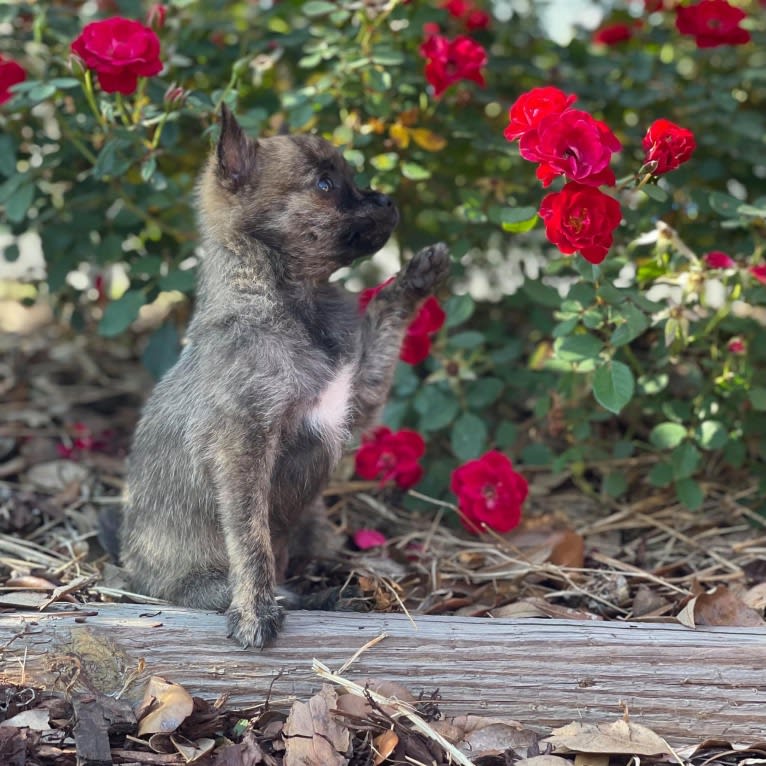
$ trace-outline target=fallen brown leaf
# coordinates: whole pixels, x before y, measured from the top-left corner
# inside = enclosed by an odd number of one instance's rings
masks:
[[[193,700],[190,694],[181,686],[154,675],[149,679],[145,693],[137,713],[139,719],[138,736],[157,733],[169,733],[175,731],[192,712],[193,708]]]
[[[375,754],[373,762],[373,766],[380,766],[393,752],[399,743],[399,736],[392,730],[388,730],[373,739],[373,746]]]
[[[713,590],[699,595],[691,599],[679,614],[677,618],[680,623],[691,628],[699,626],[723,626],[760,627],[766,624],[762,616],[754,609],[750,607],[740,598],[734,594],[725,586],[718,586]]]
[[[285,748],[284,766],[344,766],[347,760],[345,755],[350,745],[350,735],[347,728],[337,723],[329,711],[337,707],[337,695],[330,686],[325,685],[319,693],[311,698],[308,703],[298,702],[293,704],[284,727]]]
[[[553,731],[552,735],[542,740],[561,752],[574,752],[601,753],[613,755],[658,756],[670,754],[670,748],[664,739],[645,726],[621,719],[612,723],[595,725],[574,722]]]
[[[522,726],[520,722],[510,719],[502,719],[469,715],[434,722],[430,725],[440,734],[458,745],[459,749],[473,759],[483,756],[497,755],[511,749],[523,755],[538,742],[538,735]]]

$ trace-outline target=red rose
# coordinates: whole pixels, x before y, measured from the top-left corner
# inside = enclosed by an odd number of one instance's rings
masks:
[[[736,45],[748,43],[751,38],[749,33],[738,25],[746,16],[745,12],[731,5],[725,0],[702,0],[696,4],[680,6],[676,9],[676,27],[681,34],[693,36],[698,48],[709,48],[725,45]]]
[[[16,62],[0,55],[0,104],[7,102],[13,97],[10,88],[14,85],[24,81],[27,75],[24,69]]]
[[[650,13],[658,12],[666,9],[666,0],[644,0],[644,4],[645,12]]]
[[[612,244],[614,229],[619,225],[621,218],[621,208],[617,200],[592,187],[574,182],[568,182],[561,191],[549,194],[542,200],[539,213],[545,224],[547,238],[564,254],[571,254],[577,251],[588,261],[595,264],[602,262]]]
[[[522,506],[528,494],[528,485],[524,477],[514,470],[511,460],[503,454],[494,450],[486,453],[480,458],[466,462],[452,473],[450,486],[451,490],[457,497],[461,515],[461,521],[467,530],[474,533],[480,532],[485,526],[498,532],[505,533],[517,526],[521,517]]]
[[[761,283],[766,284],[766,264],[749,267],[749,272],[755,279]]]
[[[354,544],[361,550],[366,550],[375,547],[384,546],[387,542],[387,537],[377,530],[368,528],[364,528],[356,531],[353,535]]]
[[[737,355],[742,355],[746,353],[746,346],[743,340],[739,337],[735,337],[730,339],[727,345],[727,350],[731,353]]]
[[[537,127],[538,123],[546,116],[553,114],[560,114],[570,106],[578,98],[573,94],[567,95],[557,88],[550,86],[533,89],[521,95],[509,109],[509,123],[504,132],[505,138],[510,141],[515,140]]]
[[[541,163],[535,173],[546,188],[558,175],[564,175],[569,179],[593,186],[604,184],[611,185],[615,183],[614,173],[609,166],[612,153],[621,150],[621,144],[606,124],[595,119],[587,112],[572,109],[543,117],[532,130],[526,132],[520,139],[519,149],[521,156],[528,160]]]
[[[487,54],[482,45],[465,36],[459,36],[451,40],[439,34],[431,34],[420,47],[420,54],[426,58],[425,78],[434,89],[434,94],[437,98],[451,85],[463,79],[471,80],[483,87],[486,83],[480,69],[487,63]]]
[[[713,269],[726,269],[736,267],[736,262],[727,253],[720,251],[711,251],[704,256],[704,261],[707,267]]]
[[[401,489],[408,489],[416,484],[422,478],[423,468],[418,462],[425,452],[425,444],[423,438],[415,430],[403,429],[394,433],[387,427],[381,426],[363,437],[355,458],[356,474],[365,479],[380,479],[382,485],[392,479]]]
[[[652,162],[657,163],[656,168],[652,171],[652,175],[659,176],[672,170],[689,160],[696,147],[694,135],[691,131],[675,124],[666,119],[658,119],[650,125],[642,143],[645,153],[644,164]]]
[[[469,31],[488,28],[490,17],[486,12],[476,8],[470,0],[448,0],[441,6],[446,10],[455,18],[461,20]]]
[[[124,94],[131,94],[136,90],[138,77],[146,77],[158,74],[162,68],[162,63],[159,58],[160,48],[159,40],[155,32],[137,21],[119,17],[113,17],[87,24],[71,46],[72,51],[80,57],[88,68],[96,71],[100,86],[106,93],[118,92]]]
[[[430,295],[423,303],[408,328],[401,348],[399,358],[406,363],[413,365],[418,364],[426,359],[430,353],[431,343],[431,336],[443,326],[446,316],[437,299]],[[364,289],[360,294],[358,301],[359,309],[363,312],[373,297],[394,280],[393,276],[376,287]]]
[[[614,23],[602,27],[593,34],[592,38],[593,42],[611,46],[631,39],[637,25],[630,25],[622,23]]]

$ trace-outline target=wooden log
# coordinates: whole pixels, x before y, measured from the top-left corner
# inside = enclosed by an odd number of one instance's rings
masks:
[[[174,607],[156,609],[142,605],[96,604],[86,619],[73,613],[18,613],[0,616],[3,680],[47,687],[116,692],[134,675],[133,698],[143,690],[141,680],[155,673],[183,685],[190,693],[210,700],[227,693],[229,706],[245,707],[262,703],[269,695],[273,705],[287,705],[292,698],[306,698],[321,686],[310,667],[314,657],[336,670],[369,640],[385,632],[386,639],[365,651],[343,675],[361,683],[370,678],[400,682],[415,693],[439,691],[444,715],[470,714],[509,717],[542,731],[576,720],[597,723],[617,720],[627,705],[632,720],[653,728],[674,746],[697,743],[708,737],[722,737],[736,743],[763,740],[766,724],[766,629],[740,628],[687,629],[679,625],[522,619],[516,621],[416,615],[414,627],[406,616],[394,614],[291,612],[276,646],[264,651],[243,650],[227,639],[224,616]]]

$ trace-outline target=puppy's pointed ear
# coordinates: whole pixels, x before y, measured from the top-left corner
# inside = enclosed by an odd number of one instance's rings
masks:
[[[222,184],[233,191],[237,190],[251,179],[255,173],[257,158],[257,142],[249,138],[242,129],[233,114],[226,105],[222,103],[221,110],[221,128],[216,150],[217,158],[217,173]]]

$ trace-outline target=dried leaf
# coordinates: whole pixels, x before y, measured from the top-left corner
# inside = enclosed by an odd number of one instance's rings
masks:
[[[79,483],[83,482],[88,476],[88,470],[81,465],[70,460],[56,460],[33,466],[26,474],[26,479],[35,489],[52,494],[57,494],[74,482]]]
[[[170,736],[170,739],[176,749],[181,755],[187,764],[193,763],[210,753],[215,746],[215,739],[202,738],[194,742],[190,742],[182,738]]]
[[[136,716],[140,718],[138,736],[157,733],[169,733],[175,731],[192,712],[193,708],[193,700],[191,696],[182,686],[167,681],[160,677],[154,676],[149,679],[146,690]]]
[[[529,758],[522,759],[516,762],[515,766],[572,766],[572,762],[570,760],[557,756],[548,754],[544,755],[533,756]]]
[[[742,599],[747,606],[759,611],[762,611],[766,606],[766,581],[758,584],[746,591],[742,597]]]
[[[574,762],[576,766],[609,766],[610,758],[609,754],[577,753]]]
[[[682,624],[692,628],[699,626],[722,626],[761,627],[765,624],[762,616],[754,609],[749,606],[725,586],[719,586],[711,591],[699,595],[689,601],[677,617],[678,621]]]
[[[212,766],[256,766],[265,762],[263,751],[257,742],[254,733],[249,731],[245,733],[241,742],[237,744],[233,744],[217,748],[215,751]]]
[[[538,742],[538,735],[523,727],[521,723],[512,719],[502,719],[470,715],[466,715],[431,723],[432,727],[444,737],[456,743],[461,751],[473,759],[482,756],[496,755],[510,749],[522,754]]]
[[[0,727],[6,727],[28,728],[34,731],[49,731],[51,728],[49,723],[50,713],[47,708],[39,707],[23,711],[0,723]]]
[[[581,568],[584,566],[585,546],[584,538],[578,533],[571,530],[563,530],[553,534],[553,548],[550,555],[550,562],[555,565],[564,567]]]
[[[428,129],[422,128],[414,128],[410,130],[410,136],[415,143],[421,148],[431,152],[435,152],[440,151],[445,148],[447,141],[444,137],[440,136]]]
[[[670,754],[671,750],[665,740],[648,728],[641,725],[620,719],[612,723],[595,725],[574,722],[553,731],[553,735],[542,740],[561,752],[580,752],[646,756],[658,756]]]
[[[348,729],[335,721],[329,711],[337,707],[337,695],[331,687],[325,685],[319,693],[311,698],[308,703],[297,702],[293,704],[284,728],[285,744],[284,766],[344,766],[346,759],[344,755],[350,747],[350,735]]]
[[[373,747],[375,752],[375,756],[373,762],[373,766],[380,766],[393,752],[399,742],[399,738],[393,730],[387,730],[373,740]]]

